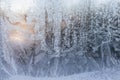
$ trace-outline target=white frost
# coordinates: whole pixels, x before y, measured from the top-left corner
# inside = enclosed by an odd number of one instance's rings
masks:
[[[118,70],[119,71],[113,70],[105,70],[103,71],[89,72],[78,74],[65,77],[63,77],[49,78],[45,77],[47,78],[36,78],[24,76],[17,76],[19,75],[14,76],[10,79],[8,80],[120,80],[120,71]]]

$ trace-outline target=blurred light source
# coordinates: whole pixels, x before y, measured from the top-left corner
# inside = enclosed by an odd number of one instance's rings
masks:
[[[32,9],[32,8],[34,5],[34,4],[33,0],[11,0],[10,3],[11,6],[10,10],[12,10],[14,12],[19,13],[23,13],[23,14],[27,12],[27,10]]]
[[[12,30],[11,32],[10,30],[9,36],[10,40],[18,43],[22,43],[26,40],[25,39],[22,33],[18,31],[14,30]]]

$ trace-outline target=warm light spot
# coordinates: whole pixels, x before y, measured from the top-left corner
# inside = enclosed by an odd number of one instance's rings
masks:
[[[21,32],[14,30],[13,30],[9,32],[9,37],[12,42],[15,41],[13,42],[23,43],[25,40],[25,38]]]
[[[25,33],[34,34],[35,32],[34,25],[32,24],[22,23],[20,23],[14,26],[18,27],[19,30],[25,32]]]

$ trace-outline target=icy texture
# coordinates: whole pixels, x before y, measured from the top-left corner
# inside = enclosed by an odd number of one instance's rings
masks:
[[[93,71],[99,70],[107,68],[113,68],[120,64],[120,0],[106,0],[104,3],[103,0],[74,0],[70,2],[69,0],[37,0],[29,2],[30,1],[26,0],[27,5],[23,5],[20,3],[23,7],[21,9],[19,5],[13,6],[16,5],[9,0],[0,0],[1,4],[0,9],[0,78],[2,79],[7,78],[14,75],[24,75],[37,77],[52,76],[66,76],[78,73]],[[29,4],[30,2],[31,6]]]
[[[46,78],[35,78],[27,76],[17,76],[17,75],[11,78],[10,80],[120,80],[120,76],[118,75],[120,75],[120,71],[111,70],[113,71],[109,70],[104,70],[106,71],[101,72],[103,71],[99,72],[95,71],[97,72],[88,72],[79,74],[71,75],[73,76],[62,77],[50,78],[44,77]]]

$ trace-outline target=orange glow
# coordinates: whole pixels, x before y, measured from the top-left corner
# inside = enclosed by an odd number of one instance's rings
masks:
[[[10,40],[16,42],[20,42],[21,43],[25,41],[25,37],[22,36],[24,35],[20,32],[15,30],[13,30],[9,32],[9,36]]]
[[[26,32],[32,34],[36,33],[35,32],[33,25],[33,24],[21,23],[14,25],[19,28],[21,31]]]
[[[10,30],[8,34],[9,34],[9,37],[12,42],[22,42],[22,43],[27,41],[31,42],[31,39],[34,40],[30,37],[35,36],[35,27],[34,29],[36,21],[34,18],[31,23],[28,24],[26,19],[27,15],[23,15],[22,18],[23,20],[15,22],[10,22],[12,21],[8,18],[10,17],[6,17],[6,19],[9,23],[13,25],[14,30]]]

